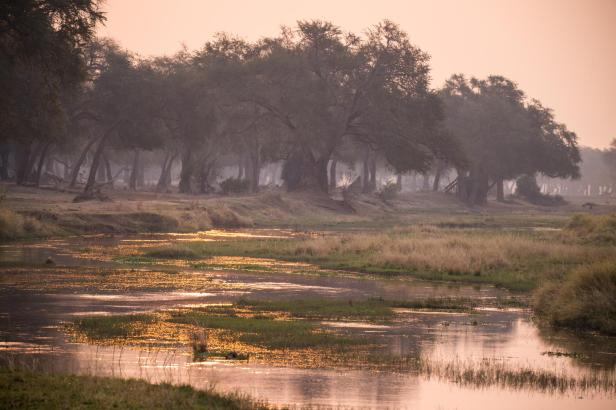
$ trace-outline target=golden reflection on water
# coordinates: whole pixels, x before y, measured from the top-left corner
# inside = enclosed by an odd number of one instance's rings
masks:
[[[175,271],[168,271],[144,269],[126,269],[90,268],[86,269],[75,267],[41,267],[39,268],[13,268],[0,271],[0,285],[23,290],[45,292],[65,290],[78,290],[82,292],[120,292],[181,289],[185,292],[190,292],[239,289],[243,285],[224,282],[199,272],[179,270]]]
[[[532,356],[534,345],[495,344],[491,349],[485,341],[479,343],[473,329],[452,326],[442,330],[440,343],[423,349],[424,358],[432,360],[421,362],[418,356],[386,355],[378,345],[346,346],[342,349],[324,348],[284,349],[267,349],[240,341],[241,333],[223,329],[207,329],[208,345],[212,351],[233,351],[249,354],[251,364],[308,369],[336,368],[347,369],[367,369],[405,372],[421,370],[436,376],[454,379],[462,374],[479,369],[492,378],[509,374],[506,365],[516,371],[525,369],[516,358],[531,358],[536,361],[529,364],[530,371],[547,370],[569,377],[590,377],[592,372],[588,369],[575,374],[574,360],[554,359],[548,363],[566,363],[547,369],[541,365],[541,358]],[[217,279],[204,269],[239,271],[260,271],[288,273],[327,273],[313,265],[262,258],[216,256],[211,258],[192,260],[170,260],[152,261],[156,268],[134,269],[105,268],[98,266],[76,267],[46,266],[0,269],[0,286],[47,293],[58,290],[68,290],[81,293],[84,298],[114,298],[128,300],[134,296],[125,294],[132,291],[178,290],[185,296],[191,292],[203,296],[215,290],[230,290],[253,286],[257,290],[280,285],[272,283],[244,283],[230,284]],[[61,249],[61,253],[76,258],[108,262],[119,256],[140,256],[144,249],[172,244],[181,241],[209,241],[238,238],[288,237],[287,233],[232,232],[213,230],[190,234],[160,234],[144,235],[137,238],[112,239],[107,244],[105,235],[92,236],[77,245],[67,239],[27,245],[34,249],[50,250]],[[145,348],[191,351],[191,334],[203,329],[193,325],[168,322],[170,311],[155,314],[156,320],[132,323],[126,338],[96,340],[96,344]],[[517,327],[510,339],[522,343],[537,339],[535,328]],[[41,346],[17,342],[0,343],[0,350],[31,353]],[[436,313],[400,309],[397,313],[407,324],[415,320],[420,312],[424,317]],[[361,324],[341,321],[334,323],[322,323],[326,327],[344,330],[365,327]],[[259,315],[278,320],[291,320],[289,314],[282,312],[258,312]],[[83,334],[68,328],[75,342],[93,343]],[[255,313],[246,308],[234,308],[233,314],[242,317],[253,317]],[[232,307],[228,304],[212,305],[199,304],[185,307],[199,309],[216,306],[222,309]],[[1,252],[13,252],[18,256],[19,250],[3,246]],[[174,294],[161,292],[157,297],[173,298]],[[613,384],[614,371],[604,379]],[[123,295],[105,295],[105,292],[121,292]],[[471,358],[465,361],[451,361],[452,358]],[[139,300],[150,300],[147,295],[141,295]],[[454,337],[448,336],[446,332],[458,334]],[[455,317],[452,313],[440,314]]]

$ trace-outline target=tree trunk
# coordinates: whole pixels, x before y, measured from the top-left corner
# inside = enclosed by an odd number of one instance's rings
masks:
[[[376,191],[377,186],[376,181],[376,155],[373,154],[370,160],[370,173],[369,186],[370,192],[372,192]]]
[[[97,138],[92,138],[86,145],[82,151],[77,161],[74,165],[70,179],[69,187],[73,188],[76,184],[80,169],[87,156],[88,153],[93,144],[99,139]]]
[[[44,146],[41,152],[38,162],[36,172],[35,181],[35,186],[39,187],[40,183],[40,179],[42,174],[42,170],[45,163],[45,160],[52,142],[48,141]]]
[[[315,159],[312,154],[302,151],[296,151],[285,161],[282,172],[282,177],[288,190],[292,191],[299,190],[304,190],[328,193],[328,171],[329,155],[324,155],[323,157]]]
[[[136,187],[138,188],[142,188],[146,186],[145,181],[145,171],[146,165],[145,163],[141,158],[137,169],[137,176]]]
[[[468,197],[468,203],[471,205],[483,205],[487,203],[487,197],[489,189],[489,180],[487,176],[480,168],[478,168],[471,171],[469,178],[470,186],[470,191]]]
[[[437,167],[433,183],[432,191],[437,192],[439,189],[440,185],[440,181],[441,177],[442,169],[440,166],[437,166]]]
[[[194,171],[194,165],[193,161],[192,152],[189,147],[184,149],[184,151],[182,154],[182,166],[180,174],[179,191],[181,193],[189,194],[193,192],[192,191],[191,181]]]
[[[31,159],[32,153],[32,149],[31,144],[18,144],[16,150],[15,160],[16,164],[16,181],[18,185],[22,185],[26,183],[28,179],[30,172]]]
[[[502,177],[497,179],[496,183],[496,187],[497,201],[500,202],[505,202],[504,191],[504,182]]]
[[[423,175],[423,181],[422,190],[424,191],[428,191],[430,190],[429,175],[427,172],[424,174]]]
[[[110,183],[113,187],[113,183],[114,179],[112,174],[111,165],[107,155],[104,155],[104,160],[106,176],[106,181]]]
[[[364,155],[362,173],[362,192],[365,193],[369,193],[370,191],[370,185],[369,181],[370,175],[370,169],[369,160],[370,154],[369,149],[366,148]]]
[[[101,158],[105,148],[108,134],[101,139],[95,151],[87,182],[84,188],[84,193],[88,194],[92,192],[95,186],[95,182],[96,174],[98,170],[100,164]]]
[[[238,179],[243,179],[245,175],[245,158],[243,154],[240,154],[239,156],[238,169]]]
[[[104,153],[101,158],[101,162],[102,162],[97,171],[96,180],[97,182],[102,183],[106,182],[107,181],[106,176],[104,164],[105,157]]]
[[[129,190],[134,191],[136,191],[137,187],[137,183],[140,161],[139,162],[140,156],[140,152],[137,148],[134,151],[133,161],[131,169],[131,172],[129,180]]]
[[[257,193],[259,189],[259,184],[261,164],[260,157],[260,150],[258,147],[254,152],[251,159],[250,163],[251,167],[250,186],[250,192]]]
[[[160,176],[157,184],[156,191],[158,192],[162,192],[169,188],[171,184],[171,172],[176,155],[175,153],[167,153],[164,160],[162,167]]]
[[[66,156],[64,156],[64,160],[61,164],[63,165],[63,177],[64,181],[68,181],[71,175],[71,170],[70,161],[68,157]]]
[[[329,179],[329,188],[330,190],[334,190],[337,186],[337,174],[336,176],[337,169],[336,171],[337,165],[337,159],[334,158],[331,162],[330,166]]]
[[[199,183],[199,192],[203,194],[208,194],[214,191],[210,183],[210,179],[212,175],[212,171],[215,170],[215,165],[216,161],[214,160],[208,161],[207,158],[201,162],[201,164],[198,181]]]
[[[1,161],[0,170],[0,180],[8,180],[9,178],[9,164],[10,148],[5,148],[4,146],[2,150],[0,153],[0,163]]]
[[[456,187],[457,191],[457,195],[460,200],[466,203],[470,202],[469,201],[469,189],[470,179],[467,171],[457,170],[457,176],[456,180],[457,182]]]
[[[89,174],[88,179],[84,188],[84,193],[87,195],[91,194],[95,186],[95,181],[96,173],[99,167],[104,150],[108,139],[115,130],[120,122],[118,120],[108,128],[100,139],[100,140],[94,154]]]

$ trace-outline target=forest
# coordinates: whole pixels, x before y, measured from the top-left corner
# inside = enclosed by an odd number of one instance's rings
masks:
[[[526,177],[533,186],[535,175],[551,178],[579,178],[581,158],[575,133],[555,120],[553,111],[525,94],[514,81],[495,74],[483,79],[454,74],[440,90],[430,86],[430,54],[414,46],[406,33],[392,21],[379,22],[362,33],[346,33],[329,21],[298,21],[296,26],[282,28],[278,36],[250,42],[223,32],[197,50],[184,49],[172,56],[143,58],[125,49],[112,39],[94,37],[94,28],[105,21],[96,1],[49,2],[49,7],[39,7],[39,2],[30,1],[30,9],[8,4],[3,6],[2,65],[2,130],[0,177],[25,185],[53,184],[83,190],[82,198],[99,197],[101,188],[123,185],[128,190],[145,189],[144,168],[159,170],[147,189],[168,192],[176,180],[179,193],[257,192],[264,183],[263,168],[274,163],[273,176],[266,181],[279,181],[288,191],[303,190],[324,193],[353,181],[341,181],[336,166],[357,170],[362,193],[377,192],[377,170],[392,176],[390,183],[401,187],[402,174],[432,175],[431,186],[438,190],[443,172],[456,172],[447,189],[469,204],[485,204],[489,190],[494,190],[498,201],[504,201],[504,182]],[[605,153],[605,161],[613,164],[614,148]]]

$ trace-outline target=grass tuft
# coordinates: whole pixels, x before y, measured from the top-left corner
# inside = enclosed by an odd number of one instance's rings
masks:
[[[557,281],[547,282],[535,294],[534,305],[536,313],[541,317],[546,318],[552,325],[582,330],[598,331],[607,334],[616,335],[616,261],[595,263],[581,267],[569,273],[561,284]]]
[[[585,242],[609,245],[616,245],[616,214],[606,215],[598,215],[578,214],[573,216],[566,228],[575,235],[579,239]]]

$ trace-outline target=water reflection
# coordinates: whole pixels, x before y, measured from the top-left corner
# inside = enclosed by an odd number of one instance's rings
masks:
[[[216,390],[232,392],[239,390],[256,398],[267,400],[272,404],[293,405],[300,407],[410,408],[505,409],[545,409],[549,408],[568,409],[612,409],[614,396],[590,392],[565,394],[527,390],[523,391],[494,386],[477,389],[444,382],[438,379],[412,373],[401,373],[348,370],[300,369],[284,367],[273,367],[250,364],[232,364],[223,362],[191,364],[189,353],[182,352],[149,351],[80,345],[69,345],[65,353],[55,353],[56,360],[51,360],[51,355],[38,359],[54,370],[128,378],[140,378],[150,382],[187,383],[199,388],[215,386]]]
[[[188,349],[149,349],[102,347],[70,342],[63,330],[63,323],[82,316],[142,312],[208,303],[231,302],[241,297],[275,299],[323,297],[334,298],[357,298],[380,297],[400,300],[427,297],[467,297],[487,300],[508,294],[504,291],[488,286],[441,285],[417,281],[367,280],[350,277],[289,274],[285,265],[272,272],[194,269],[184,268],[176,270],[122,269],[111,262],[111,257],[132,247],[184,239],[216,240],[237,235],[224,232],[206,234],[71,238],[43,243],[0,247],[0,262],[5,266],[29,263],[38,266],[5,269],[0,272],[0,348],[5,358],[15,355],[23,360],[33,357],[56,370],[122,377],[138,377],[154,382],[189,383],[197,387],[215,386],[224,391],[240,391],[276,404],[335,407],[452,408],[574,408],[605,409],[614,407],[614,394],[590,390],[582,392],[544,392],[532,389],[518,390],[496,385],[465,387],[409,370],[311,369],[218,360],[195,363]],[[591,374],[597,370],[614,373],[616,365],[616,342],[614,338],[581,336],[538,328],[524,311],[485,310],[475,314],[431,313],[400,310],[395,321],[386,325],[340,322],[321,324],[342,333],[362,333],[377,338],[385,353],[395,360],[409,357],[420,358],[438,363],[456,360],[465,364],[491,360],[515,368],[528,368],[577,377]],[[549,355],[545,352],[576,353],[573,357]],[[41,266],[47,257],[53,257],[56,266]],[[261,237],[267,233],[247,232],[244,237]],[[100,262],[100,254],[107,255],[107,262]],[[275,231],[269,235],[285,235]]]

